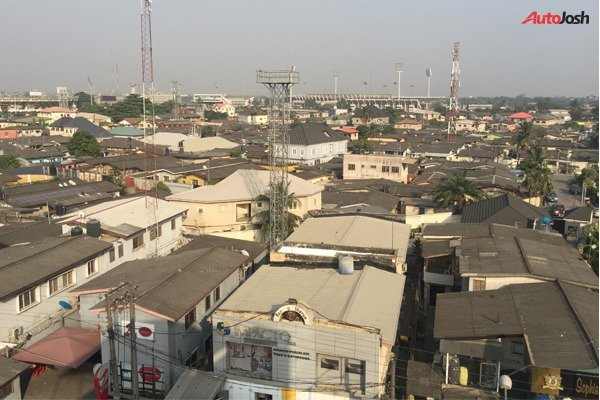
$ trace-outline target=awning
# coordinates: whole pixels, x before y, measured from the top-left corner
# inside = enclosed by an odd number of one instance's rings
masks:
[[[20,350],[12,358],[22,361],[34,364],[42,364],[58,366],[68,366],[74,368],[78,367],[100,349],[101,345],[100,336],[100,331],[93,329],[85,329],[63,326],[39,341],[28,347]]]

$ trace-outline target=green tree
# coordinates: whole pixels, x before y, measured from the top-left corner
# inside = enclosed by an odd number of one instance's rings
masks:
[[[350,105],[345,99],[341,99],[337,101],[336,106],[339,109],[350,109]]]
[[[164,102],[157,104],[154,105],[154,111],[155,115],[157,115],[168,114],[172,112],[175,106],[175,104],[172,99]],[[152,113],[147,111],[147,115]],[[149,107],[149,105],[146,106]]]
[[[586,229],[582,232],[582,241],[580,247],[581,255],[587,262],[591,267],[595,274],[598,275],[599,273],[598,266],[599,268],[599,235],[598,224],[592,224]]]
[[[395,109],[391,107],[387,107],[385,110],[389,118],[389,122],[392,124],[393,124],[400,118],[400,114],[397,109]]]
[[[462,213],[463,206],[466,204],[483,199],[487,197],[486,193],[476,187],[474,183],[457,173],[451,173],[442,179],[434,191],[434,196],[433,201],[443,207],[454,206],[454,211],[457,213]]]
[[[143,100],[138,94],[131,94],[121,101],[113,104],[107,107],[105,114],[111,117],[113,122],[117,123],[126,118],[139,117],[143,115]],[[148,99],[146,102],[146,115],[151,114],[151,103]]]
[[[170,188],[163,182],[161,182],[159,181],[156,186],[156,190],[165,192],[169,194],[173,193],[172,192]]]
[[[520,161],[522,152],[527,150],[534,145],[536,141],[541,135],[541,131],[536,129],[532,122],[524,122],[520,124],[520,125],[516,133],[511,140],[511,144],[515,146],[515,151],[517,155],[517,167]]]
[[[353,142],[352,146],[354,150],[361,154],[370,153],[374,152],[374,145],[368,139],[364,138],[360,138],[360,139],[354,142]]]
[[[396,132],[394,125],[385,125],[381,131],[382,136],[383,135],[394,135]]]
[[[230,157],[234,158],[238,158],[242,157],[243,153],[242,153],[241,149],[236,149],[230,152]]]
[[[447,110],[445,106],[439,103],[437,103],[433,106],[433,110],[443,115],[445,115],[447,112]]]
[[[4,155],[0,155],[0,170],[4,170],[8,169],[17,168],[21,166],[19,159],[15,156]]]
[[[586,141],[586,147],[592,149],[597,149],[600,147],[599,146],[598,125],[595,125],[594,132],[590,133]]]
[[[536,103],[537,109],[537,111],[542,113],[544,112],[548,112],[549,109],[553,108],[552,99],[549,97],[545,97],[541,98],[538,98]]]
[[[284,238],[291,234],[296,227],[302,222],[302,218],[288,210],[297,208],[300,202],[295,196],[294,193],[288,193],[289,189],[289,184],[286,186],[279,182],[275,187],[275,189],[270,188],[268,193],[258,196],[255,201],[259,202],[266,203],[267,207],[266,209],[257,213],[253,217],[261,226],[261,236],[264,241],[268,241],[270,233],[271,216],[270,211],[270,194],[271,190],[276,190],[282,192],[282,195],[287,198],[286,209],[286,230],[282,235]]]
[[[578,100],[574,100],[570,103],[569,108],[569,113],[571,117],[572,120],[577,121],[582,119],[582,115],[583,113],[580,104]]]
[[[523,172],[523,185],[528,191],[531,196],[540,196],[548,193],[553,189],[552,180],[552,172],[546,165],[546,155],[544,149],[537,146],[533,146],[528,151],[528,155],[523,161],[520,167]]]
[[[316,100],[312,99],[306,99],[304,103],[304,109],[317,109],[318,107]]]
[[[205,126],[201,128],[201,137],[212,137],[216,136],[216,132],[214,127],[210,126]]]
[[[566,121],[562,126],[563,129],[568,129],[580,132],[584,131],[583,130],[583,126],[578,124],[576,121],[570,120],[571,121]]]
[[[82,131],[78,131],[72,137],[67,144],[67,147],[70,155],[73,157],[91,156],[95,157],[101,155],[101,148],[98,142],[94,136],[87,132]]]
[[[222,120],[227,119],[228,115],[226,112],[223,113],[212,110],[205,110],[204,113],[204,118],[208,120],[208,121],[217,120]]]
[[[84,92],[78,92],[73,96],[77,99],[75,103],[78,111],[80,112],[101,113],[105,111],[103,107],[98,104],[88,93]]]
[[[581,173],[575,178],[573,182],[583,188],[585,188],[587,193],[595,193],[599,187],[599,178],[598,165],[592,166],[582,169]]]

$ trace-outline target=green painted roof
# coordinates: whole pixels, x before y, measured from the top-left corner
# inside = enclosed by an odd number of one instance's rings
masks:
[[[141,130],[137,128],[131,127],[117,127],[115,128],[114,128],[109,131],[113,136],[126,137],[143,137],[145,133]]]

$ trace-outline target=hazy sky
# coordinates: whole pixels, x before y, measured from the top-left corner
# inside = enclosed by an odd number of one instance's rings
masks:
[[[333,92],[333,71],[339,71],[338,92],[364,92],[363,81],[372,82],[372,92],[396,92],[394,62],[403,62],[402,94],[426,94],[425,68],[433,69],[432,95],[448,95],[452,43],[461,41],[461,97],[482,95],[579,96],[598,94],[599,61],[598,56],[598,0],[488,1],[479,0],[457,1],[346,0],[342,1],[229,0],[223,1],[174,0],[154,0],[152,20],[156,90],[169,91],[171,79],[180,81],[184,93],[267,94],[257,83],[254,70],[284,68],[292,63],[301,73],[301,83],[294,92]],[[55,90],[56,86],[65,85],[73,92],[88,89],[87,76],[94,82],[96,92],[109,93],[113,87],[115,64],[118,64],[120,92],[126,92],[130,84],[141,81],[140,40],[140,5],[138,0],[2,0],[0,31],[0,91]],[[575,14],[583,11],[590,15],[590,25],[520,25],[531,11]]]

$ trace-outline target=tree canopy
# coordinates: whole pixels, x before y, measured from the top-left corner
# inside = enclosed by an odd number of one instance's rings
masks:
[[[285,238],[291,234],[296,227],[302,222],[302,218],[288,210],[295,208],[299,205],[299,200],[295,197],[294,193],[289,193],[289,184],[286,186],[280,183],[275,186],[275,188],[271,187],[268,193],[258,196],[256,200],[258,202],[265,202],[268,206],[266,209],[255,214],[253,218],[257,220],[261,225],[261,236],[265,242],[269,242],[271,220],[270,209],[270,190],[276,190],[282,192],[287,200],[286,207],[286,223],[285,232],[282,232],[282,237]]]
[[[95,157],[101,155],[101,148],[97,140],[90,133],[82,131],[78,131],[72,137],[67,144],[67,147],[70,155],[74,157],[91,156]]]
[[[227,119],[228,115],[226,112],[219,112],[212,110],[208,109],[204,111],[204,118],[209,121],[216,120],[220,120]]]
[[[480,200],[487,197],[486,193],[476,187],[474,183],[457,173],[451,173],[442,179],[434,191],[434,196],[433,201],[444,207],[454,206],[457,213],[461,213],[465,204]]]
[[[0,155],[0,170],[4,170],[8,169],[17,168],[21,166],[19,159],[15,156],[4,155]]]
[[[527,151],[527,156],[522,162],[520,167],[523,172],[523,184],[529,191],[530,195],[535,196],[545,195],[551,191],[553,187],[552,182],[552,172],[546,165],[546,154],[543,148],[537,146],[533,146]]]

